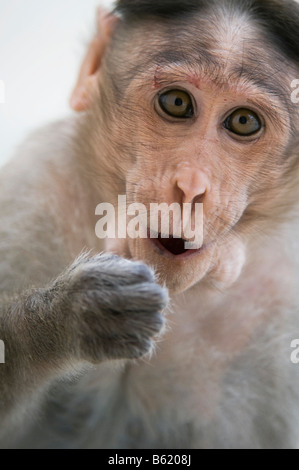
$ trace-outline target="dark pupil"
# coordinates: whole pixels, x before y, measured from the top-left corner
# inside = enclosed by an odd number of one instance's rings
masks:
[[[247,118],[244,116],[239,118],[241,119],[239,120],[240,124],[244,124],[243,125],[247,124]]]
[[[181,107],[183,103],[183,100],[181,98],[177,98],[175,101],[175,105],[179,107]]]

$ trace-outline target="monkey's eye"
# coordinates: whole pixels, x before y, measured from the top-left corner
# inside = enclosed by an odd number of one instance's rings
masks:
[[[248,109],[241,108],[233,112],[226,120],[224,124],[225,128],[231,132],[240,136],[250,136],[255,134],[262,128],[262,124],[259,118],[256,113]]]
[[[162,110],[168,115],[172,117],[179,118],[192,118],[194,115],[194,109],[192,100],[189,94],[182,90],[171,90],[164,93],[159,96],[159,105]]]

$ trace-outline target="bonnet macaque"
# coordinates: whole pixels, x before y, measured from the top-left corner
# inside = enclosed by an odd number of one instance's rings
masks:
[[[0,171],[0,339],[5,347],[5,363],[0,365],[0,442],[2,448],[296,448],[299,443],[299,366],[291,362],[291,342],[299,336],[298,251],[299,152],[298,148],[299,106],[292,98],[294,81],[299,79],[299,3],[289,0],[119,0],[113,13],[98,12],[98,29],[91,43],[71,99],[74,116],[31,135],[8,165]],[[117,207],[119,195],[126,196],[127,204],[139,203],[148,209],[152,203],[190,205],[193,225],[196,204],[203,206],[203,242],[199,248],[186,250],[187,239],[172,232],[133,238],[100,239],[94,230],[99,219],[96,209],[103,202]]]

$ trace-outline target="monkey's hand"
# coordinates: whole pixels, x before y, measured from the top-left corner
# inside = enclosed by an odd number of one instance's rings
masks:
[[[0,337],[5,345],[5,363],[0,366],[0,384],[9,383],[9,387],[0,387],[0,420],[3,424],[20,400],[33,400],[38,389],[47,385],[64,371],[71,370],[79,364],[86,361],[96,364],[109,359],[134,359],[152,351],[155,337],[163,330],[164,319],[161,313],[168,303],[168,292],[157,284],[153,272],[142,263],[129,261],[112,255],[105,254],[92,257],[81,256],[61,275],[47,287],[28,290],[11,298],[0,298]]]
[[[164,325],[164,318],[160,312],[167,306],[168,300],[167,291],[156,283],[154,274],[148,267],[141,263],[126,260],[114,255],[106,254],[95,256],[91,258],[81,257],[55,282],[55,291],[59,290],[62,296],[60,303],[68,324],[67,329],[72,333],[72,342],[78,357],[93,363],[97,363],[106,359],[129,359],[138,358],[152,350],[154,343],[153,339],[160,333]]]

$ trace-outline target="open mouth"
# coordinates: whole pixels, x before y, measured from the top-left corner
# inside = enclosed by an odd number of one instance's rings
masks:
[[[169,238],[162,238],[160,233],[157,238],[151,238],[152,243],[157,247],[162,254],[168,255],[174,257],[185,258],[194,254],[199,253],[203,250],[203,246],[198,249],[186,249],[186,245],[187,241],[181,238],[175,238],[170,235]]]

